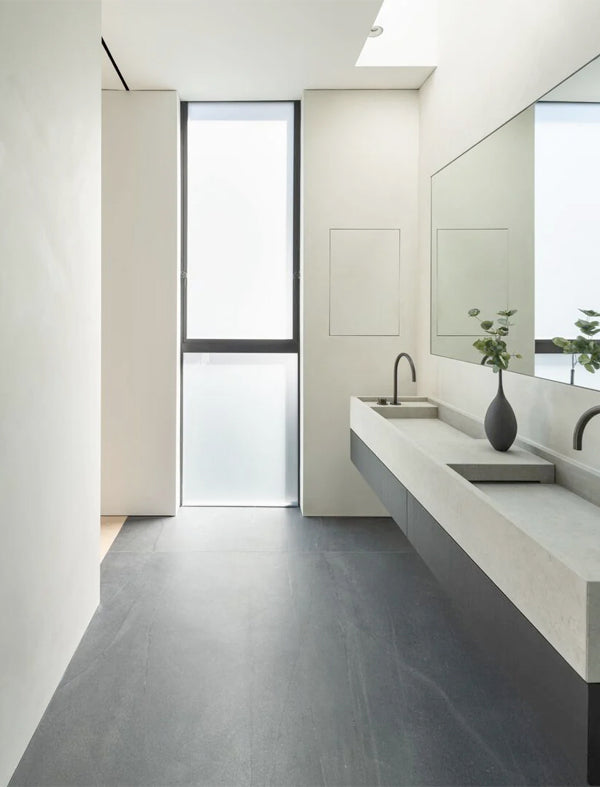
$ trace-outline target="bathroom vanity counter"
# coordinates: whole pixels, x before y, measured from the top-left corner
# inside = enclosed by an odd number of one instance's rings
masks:
[[[554,483],[554,467],[552,463],[522,448],[514,447],[508,452],[496,452],[486,439],[473,437],[450,425],[440,418],[438,406],[424,398],[406,397],[400,406],[388,405],[382,408],[369,398],[352,397],[351,402],[351,427],[358,435],[365,427],[369,433],[372,449],[378,454],[379,446],[384,451],[393,429],[399,432],[404,440],[410,442],[434,462],[451,468],[470,481],[538,481],[544,483]]]
[[[515,447],[504,453],[494,451],[486,440],[473,437],[437,418],[418,419],[381,417],[368,402],[352,397],[350,425],[357,448],[356,437],[413,499],[420,505],[586,682],[600,681],[600,509],[554,483],[554,465],[523,448]],[[407,515],[403,528],[413,543],[420,538],[413,518]],[[354,461],[372,486],[376,486],[358,462]]]
[[[482,437],[481,423],[441,402],[420,397],[424,417],[420,418],[416,407],[402,416],[401,408],[379,407],[372,399],[351,398],[350,435],[352,460],[449,596],[477,645],[502,668],[539,714],[540,721],[573,764],[584,782],[600,785],[600,507],[597,487],[600,479],[590,470],[524,440],[504,453],[495,452]],[[565,486],[553,483],[555,472]]]
[[[408,440],[415,444],[434,461],[450,467],[470,481],[538,481],[544,483],[554,483],[554,466],[549,462],[519,447],[513,447],[509,452],[499,452],[494,450],[485,438],[474,438],[466,434],[438,419],[398,419],[389,419],[390,424]]]
[[[530,619],[587,682],[600,681],[600,508],[566,489],[554,484],[477,483],[475,487],[490,500],[495,510],[520,531],[532,544],[537,554],[529,569],[531,578],[523,583],[522,594],[535,593],[536,585],[541,593],[545,588],[547,597],[544,615],[538,599],[538,613]],[[572,636],[571,647],[564,640]],[[543,618],[545,626],[538,625]]]
[[[563,562],[583,579],[589,582],[600,582],[600,508],[566,489],[554,484],[478,483],[477,488],[490,498],[496,508],[549,553]]]

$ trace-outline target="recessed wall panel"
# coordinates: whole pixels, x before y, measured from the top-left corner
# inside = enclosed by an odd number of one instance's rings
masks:
[[[400,231],[396,229],[330,229],[330,335],[351,335],[356,336],[379,335],[399,335]]]

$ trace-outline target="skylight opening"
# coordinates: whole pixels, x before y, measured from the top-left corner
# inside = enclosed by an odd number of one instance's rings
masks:
[[[384,0],[379,12],[367,36],[364,46],[355,65],[359,67],[386,67],[435,66],[437,58],[437,0]],[[370,32],[379,28],[383,31],[377,35]]]

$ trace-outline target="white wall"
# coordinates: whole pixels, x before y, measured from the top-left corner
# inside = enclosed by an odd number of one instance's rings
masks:
[[[557,0],[541,3],[534,0],[444,0],[439,6],[438,68],[421,91],[419,226],[420,236],[419,266],[415,274],[419,283],[419,366],[423,373],[420,390],[437,396],[481,418],[494,392],[496,380],[487,370],[475,365],[431,356],[429,350],[429,327],[425,315],[429,313],[430,175],[528,105],[572,72],[597,55],[600,49],[600,5],[594,0]],[[510,373],[505,379],[505,391],[515,410],[521,434],[564,454],[569,454],[596,468],[600,468],[600,421],[589,424],[583,453],[573,452],[570,446],[573,426],[580,412],[599,401],[595,392]]]
[[[0,521],[3,527],[0,569],[0,784],[7,783],[40,719],[99,601],[100,345],[100,2],[40,2],[0,2],[0,217],[0,354],[3,372],[0,377]]]
[[[102,104],[102,514],[174,515],[179,499],[179,256],[179,104],[177,94],[171,91],[103,91]]]
[[[304,515],[382,515],[386,513],[349,459],[349,397],[354,394],[373,395],[392,394],[393,361],[399,351],[415,352],[414,266],[417,250],[417,227],[418,96],[413,91],[306,91],[303,102],[303,228],[302,281],[301,468],[301,504]],[[397,299],[399,335],[330,335],[330,229],[400,229],[400,278]],[[366,316],[371,318],[373,307],[393,308],[387,296],[379,305],[366,285],[363,300]],[[406,362],[400,366],[400,393],[415,393]],[[352,287],[352,275],[364,279],[354,265],[361,261],[348,258],[349,271],[345,285]],[[335,277],[343,276],[343,258],[334,259]],[[385,238],[376,255],[387,254]],[[373,265],[373,276],[381,276],[380,268]],[[362,324],[375,325],[377,320],[367,319]]]

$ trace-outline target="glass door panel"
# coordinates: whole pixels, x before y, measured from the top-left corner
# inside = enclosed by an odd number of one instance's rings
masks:
[[[183,505],[233,505],[286,506],[297,505],[298,449],[298,364],[296,354],[267,354],[199,353],[185,355],[183,373],[184,387],[183,414],[185,426],[185,439],[183,445]]]
[[[183,103],[182,120],[184,247],[184,274],[182,288],[182,505],[298,505],[298,149],[299,105],[293,102]]]

